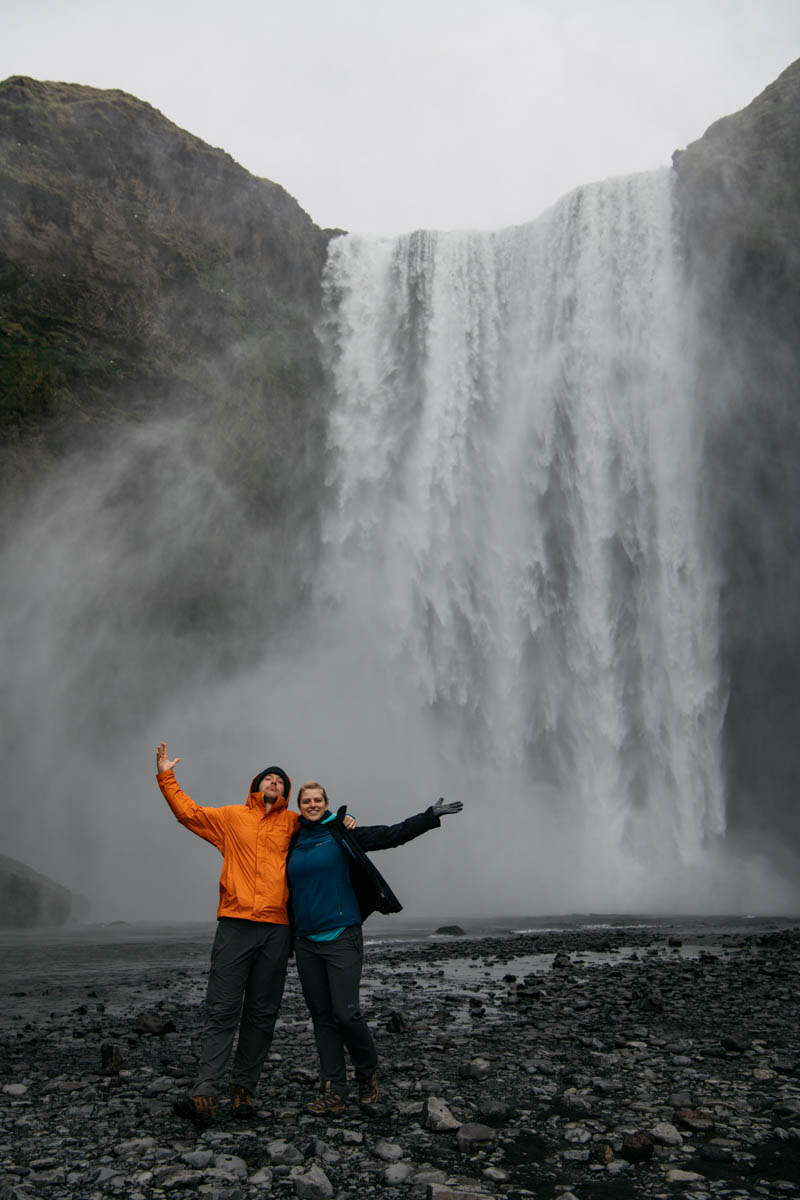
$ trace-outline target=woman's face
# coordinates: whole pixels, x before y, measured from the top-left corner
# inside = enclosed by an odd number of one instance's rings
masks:
[[[309,821],[318,821],[324,817],[327,811],[327,805],[322,788],[305,788],[299,800],[299,807],[301,815]]]

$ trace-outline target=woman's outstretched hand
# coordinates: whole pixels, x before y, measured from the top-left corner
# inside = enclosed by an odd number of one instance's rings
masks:
[[[166,742],[161,742],[157,748],[156,753],[157,774],[173,768],[180,760],[179,756],[173,760],[169,760],[167,746]]]
[[[460,812],[463,808],[463,802],[457,801],[449,803],[445,803],[444,798],[440,797],[438,801],[432,806],[434,815],[439,818],[445,815],[450,815]]]

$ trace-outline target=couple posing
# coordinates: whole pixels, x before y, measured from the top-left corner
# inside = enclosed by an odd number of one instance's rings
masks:
[[[229,1092],[236,1116],[252,1116],[257,1085],[270,1046],[283,992],[288,956],[293,941],[300,984],[312,1019],[321,1070],[321,1094],[307,1106],[312,1113],[333,1115],[344,1111],[347,1092],[345,1047],[354,1067],[359,1103],[367,1107],[378,1102],[377,1048],[359,1007],[359,990],[363,958],[361,924],[373,911],[398,912],[402,907],[365,852],[396,847],[440,825],[440,817],[461,811],[462,802],[445,804],[443,800],[396,825],[359,827],[343,808],[331,814],[325,789],[315,781],[303,784],[298,795],[299,816],[288,808],[291,780],[281,768],[271,765],[253,779],[246,803],[221,807],[199,807],[180,787],[173,771],[180,758],[170,759],[165,741],[156,750],[158,786],[179,822],[217,847],[223,857],[217,930],[211,956],[198,1078],[191,1094],[176,1103],[176,1111],[199,1124],[212,1122],[238,1028]]]

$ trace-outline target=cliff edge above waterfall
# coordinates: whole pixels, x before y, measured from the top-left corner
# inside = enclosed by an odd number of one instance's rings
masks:
[[[7,477],[12,485],[46,468],[68,446],[122,420],[149,418],[159,413],[188,412],[224,446],[229,470],[268,508],[276,502],[293,463],[292,451],[313,419],[320,374],[313,324],[319,301],[319,282],[328,238],[280,185],[251,176],[228,155],[178,128],[148,104],[122,92],[15,76],[0,83],[0,424]]]
[[[800,67],[800,60],[791,65],[744,110],[716,121],[702,137],[674,155],[683,226],[692,270],[706,272],[707,282],[737,304],[759,302],[768,304],[771,319],[779,322],[782,331],[795,337],[800,329],[800,309],[784,305],[785,289],[800,287]]]

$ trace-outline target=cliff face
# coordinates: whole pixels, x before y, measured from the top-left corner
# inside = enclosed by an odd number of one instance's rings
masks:
[[[39,926],[58,926],[64,924],[70,915],[73,898],[67,889],[35,871],[26,865],[0,853],[0,928],[31,928]]]
[[[296,601],[316,545],[316,497],[325,429],[320,400],[322,373],[314,330],[328,238],[279,185],[253,177],[226,155],[176,127],[150,106],[121,92],[14,77],[0,84],[0,475],[8,532],[29,529],[38,512],[45,524],[29,534],[44,578],[26,577],[27,592],[60,589],[62,609],[84,591],[94,629],[101,609],[105,645],[84,656],[81,679],[114,678],[114,661],[131,642],[160,644],[164,677],[186,678],[196,667],[226,670],[247,659]],[[131,673],[125,698],[110,688],[105,713],[139,711],[146,704],[139,690],[153,685]],[[49,537],[56,513],[71,532]],[[6,611],[20,611],[26,601],[5,598]],[[44,545],[54,553],[46,572]]]
[[[725,725],[725,750],[730,816],[733,827],[757,829],[764,823],[791,832],[795,845],[800,838],[798,729],[800,725],[800,642],[797,623],[800,610],[800,62],[796,62],[742,112],[716,122],[701,139],[674,156],[688,275],[698,297],[702,345],[701,388],[707,423],[705,438],[706,507],[722,569],[722,664],[730,695]]]
[[[13,77],[0,86],[0,428],[12,480],[46,469],[63,448],[112,424],[169,412],[186,412],[224,448],[223,467],[249,489],[252,507],[278,503],[315,415],[321,375],[313,331],[327,238],[279,185],[249,175],[228,156],[177,128],[151,107],[124,93]]]

